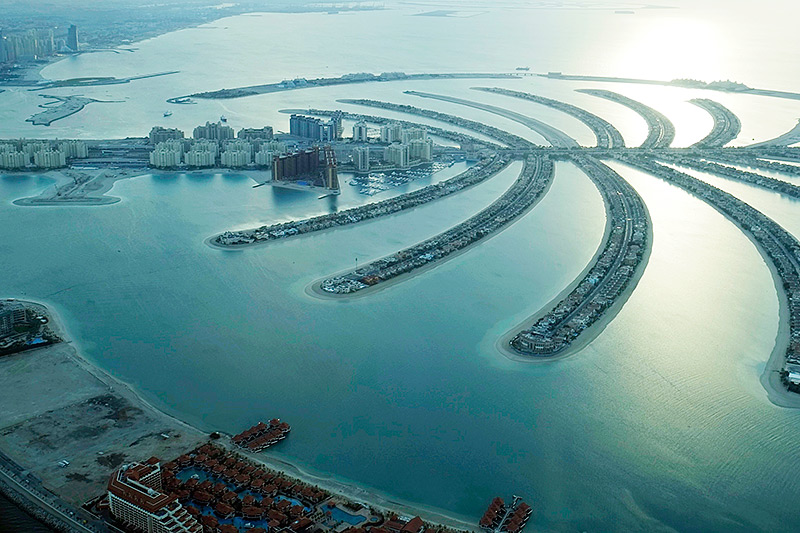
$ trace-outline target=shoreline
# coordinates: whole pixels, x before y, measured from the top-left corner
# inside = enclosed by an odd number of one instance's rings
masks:
[[[241,175],[259,183],[254,174],[261,171],[223,168],[190,170],[184,171],[163,171],[147,167],[139,169],[103,169],[72,191],[67,192],[65,196],[59,197],[55,196],[59,188],[70,183],[74,178],[70,177],[69,173],[82,173],[81,169],[68,168],[62,169],[56,169],[35,172],[32,174],[55,180],[55,191],[50,185],[37,195],[14,199],[11,203],[16,206],[28,207],[80,206],[91,207],[108,206],[124,201],[121,197],[107,195],[118,181],[138,178],[146,176],[165,175],[175,176],[182,175],[223,175],[230,174]]]
[[[517,221],[525,216],[545,198],[551,187],[554,179],[550,179],[546,187],[535,201],[509,223],[498,230],[459,249],[436,261],[430,262],[409,272],[405,272],[386,280],[351,293],[330,293],[322,290],[321,285],[325,280],[353,272],[353,268],[343,270],[315,281],[306,286],[305,293],[310,296],[323,300],[349,300],[369,296],[400,283],[411,279],[445,263],[472,249],[476,245],[482,244],[493,238],[512,226]],[[393,253],[371,261],[367,264],[395,255]],[[523,162],[523,167],[520,171],[520,177],[524,171],[524,159],[511,162]],[[516,181],[508,187],[513,187]]]
[[[645,250],[636,271],[628,284],[619,296],[603,315],[588,328],[584,330],[578,338],[563,349],[550,356],[527,356],[509,348],[509,342],[528,325],[545,315],[577,287],[593,267],[598,258],[602,253],[611,234],[611,221],[606,214],[606,227],[603,238],[595,253],[587,265],[572,282],[547,303],[538,311],[521,322],[497,339],[494,345],[501,355],[512,361],[533,364],[545,364],[555,362],[576,355],[590,345],[597,338],[622,310],[637,287],[646,270],[653,249],[653,226],[647,205],[643,203],[644,210],[651,222],[648,226],[648,245]],[[608,213],[608,205],[604,197],[600,194],[605,206],[605,213]]]
[[[215,442],[227,449],[232,450],[265,466],[284,473],[301,481],[317,485],[332,494],[370,506],[386,514],[417,515],[427,521],[449,527],[477,532],[477,523],[468,522],[469,517],[460,517],[447,514],[441,510],[426,507],[416,503],[399,500],[370,487],[360,485],[354,481],[343,479],[337,479],[335,475],[328,475],[307,470],[292,461],[263,453],[258,454],[247,452],[229,443],[229,435],[222,433],[223,438]],[[17,302],[46,309],[53,331],[63,340],[59,344],[37,349],[41,352],[55,346],[64,347],[67,357],[85,372],[108,388],[130,402],[134,406],[144,410],[156,420],[168,421],[182,430],[201,443],[209,441],[210,430],[206,431],[185,421],[157,407],[144,398],[132,385],[112,375],[85,357],[79,343],[68,335],[66,326],[58,306],[51,302],[16,299]],[[7,357],[25,358],[27,351]],[[27,469],[36,474],[36,467]],[[162,457],[164,461],[173,457]],[[52,491],[58,495],[57,489]]]
[[[719,213],[745,235],[756,248],[762,260],[770,271],[779,301],[779,325],[773,349],[765,362],[765,366],[758,379],[766,393],[768,401],[778,408],[796,409],[800,408],[800,395],[789,391],[782,384],[779,373],[785,362],[785,356],[789,343],[789,319],[788,298],[784,289],[782,281],[775,265],[750,231],[746,230],[735,220],[723,211],[718,209],[711,203],[706,204]],[[656,179],[662,179],[647,171],[635,167],[624,161],[615,161],[618,163],[644,173]],[[667,181],[667,183],[678,188],[693,197],[705,202],[705,200],[693,193],[675,185]]]

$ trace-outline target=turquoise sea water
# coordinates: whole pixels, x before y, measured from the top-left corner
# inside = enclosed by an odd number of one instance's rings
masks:
[[[589,180],[569,164],[559,164],[553,188],[534,210],[488,241],[427,272],[371,296],[343,302],[310,298],[304,289],[318,278],[411,245],[471,216],[501,194],[517,176],[518,164],[487,183],[439,202],[383,220],[234,253],[211,249],[202,240],[222,230],[326,212],[338,206],[309,194],[252,187],[251,180],[233,175],[151,175],[117,183],[111,193],[124,201],[108,207],[22,208],[10,201],[39,192],[51,182],[32,175],[0,177],[0,262],[4,294],[50,302],[63,314],[72,335],[92,362],[131,384],[156,405],[200,427],[234,433],[265,417],[278,416],[292,423],[292,435],[273,452],[314,473],[356,482],[384,495],[476,521],[492,496],[523,494],[534,506],[530,529],[577,531],[791,531],[796,513],[789,503],[800,490],[796,477],[800,414],[770,405],[758,380],[778,332],[778,301],[769,271],[751,242],[712,208],[671,186],[623,166],[615,165],[643,196],[653,218],[654,244],[647,270],[628,303],[597,340],[579,354],[553,364],[522,364],[505,359],[494,347],[496,339],[553,298],[586,266],[600,242],[604,221],[602,200]],[[317,89],[181,107],[165,122],[165,98],[199,90],[356,71],[512,70],[516,66],[623,76],[733,78],[758,86],[793,89],[798,73],[777,70],[797,52],[776,46],[765,63],[766,46],[738,37],[747,23],[726,14],[714,23],[703,10],[639,11],[633,18],[592,11],[474,9],[485,13],[466,18],[417,17],[412,6],[398,12],[337,15],[247,15],[141,42],[135,55],[86,55],[48,67],[45,76],[131,75],[177,68],[182,74],[129,85],[81,89],[82,95],[128,99],[125,104],[94,104],[81,114],[38,130],[21,123],[38,102],[36,94],[18,91],[0,94],[2,134],[94,137],[143,135],[155,122],[187,128],[225,113],[234,127],[270,125],[286,129],[285,107],[339,107],[336,98],[363,96],[432,107],[496,125],[540,143],[541,138],[517,124],[481,111],[404,95],[408,88],[443,93],[508,107],[547,121],[589,144],[591,132],[575,120],[535,105],[469,90],[487,81],[417,82]],[[685,100],[700,95],[720,100],[743,118],[742,141],[769,139],[791,128],[800,114],[800,102],[655,87],[577,83],[530,78],[501,84],[582,105],[617,124],[632,145],[647,135],[642,121],[625,109],[571,90],[588,86],[607,87],[659,108],[677,124],[676,145],[689,145],[709,132],[711,120]],[[631,55],[645,40],[645,28],[706,29],[689,35],[706,55],[689,52],[674,41],[651,43],[662,65]],[[742,185],[729,186],[798,235],[796,204]],[[336,53],[313,53],[316,36],[302,43],[287,34],[290,23],[338,30],[342,35]],[[596,53],[596,39],[607,39],[607,53]],[[469,36],[495,35],[492,45]],[[414,47],[424,35],[430,47]]]

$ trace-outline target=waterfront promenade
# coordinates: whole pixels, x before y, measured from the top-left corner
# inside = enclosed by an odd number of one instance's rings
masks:
[[[723,105],[713,100],[707,99],[691,99],[691,103],[705,110],[712,116],[714,123],[712,130],[707,136],[691,146],[694,148],[717,148],[725,145],[737,138],[741,131],[741,122],[733,112]]]
[[[613,124],[594,114],[581,108],[564,102],[528,93],[500,88],[475,87],[474,90],[507,96],[537,103],[561,111],[578,119],[592,130],[597,140],[597,148],[610,149],[625,148],[625,143],[621,133]]]
[[[658,111],[637,101],[611,91],[594,89],[579,89],[578,92],[606,99],[627,107],[640,115],[646,122],[648,126],[648,135],[640,147],[645,149],[658,148],[668,148],[673,142],[675,135],[675,129],[673,124],[668,118]]]

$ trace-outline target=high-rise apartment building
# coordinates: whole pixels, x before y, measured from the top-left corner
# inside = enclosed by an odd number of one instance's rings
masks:
[[[229,126],[222,124],[222,122],[212,123],[208,122],[203,126],[198,126],[193,131],[193,137],[196,139],[207,139],[220,141],[234,138],[234,130]]]
[[[152,128],[149,134],[149,143],[154,145],[171,139],[184,139],[184,132],[174,128],[165,128],[158,126]]]
[[[352,156],[355,169],[358,172],[365,172],[369,171],[370,165],[370,151],[369,147],[365,146],[353,148]]]
[[[386,143],[391,144],[391,143],[400,141],[401,139],[402,126],[398,123],[392,123],[384,125],[380,128],[380,139],[382,143]]]
[[[354,124],[353,129],[353,140],[356,142],[368,142],[368,128],[367,123],[363,121],[359,121]]]
[[[137,463],[123,466],[112,474],[108,484],[108,501],[111,514],[131,530],[149,533],[202,533],[202,527],[183,507],[178,501],[176,496],[163,493],[162,477],[159,459],[152,458],[145,463]]]
[[[69,26],[68,30],[67,39],[66,45],[73,51],[77,52],[79,48],[78,31],[77,26],[73,24]]]
[[[392,164],[399,168],[407,168],[410,163],[410,152],[408,144],[394,143],[385,148],[384,153],[384,160],[391,164]]]

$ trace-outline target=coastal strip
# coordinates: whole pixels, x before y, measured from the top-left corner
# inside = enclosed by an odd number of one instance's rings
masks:
[[[519,177],[507,191],[487,208],[465,221],[432,238],[348,272],[324,279],[311,285],[311,293],[320,296],[344,297],[361,292],[372,292],[392,281],[398,281],[399,276],[407,276],[423,268],[440,264],[443,260],[500,231],[531,209],[544,195],[552,183],[554,175],[554,163],[548,156],[530,155],[526,160]]]
[[[800,187],[787,182],[759,174],[705,160],[687,157],[679,154],[668,152],[658,152],[653,154],[654,159],[699,171],[710,173],[720,177],[744,183],[794,198],[800,199]]]
[[[239,249],[297,236],[350,225],[387,216],[418,207],[432,201],[446,197],[482,182],[506,168],[510,164],[510,160],[496,154],[482,160],[465,171],[449,179],[400,196],[373,203],[307,219],[262,226],[257,228],[237,231],[228,231],[210,238],[207,242],[212,246],[227,249]]]
[[[408,74],[401,72],[387,72],[382,74],[362,73],[348,74],[335,78],[317,78],[313,79],[299,78],[268,84],[257,85],[197,93],[189,95],[172,98],[168,100],[177,103],[190,98],[213,99],[231,99],[285,91],[318,87],[325,87],[350,84],[376,82],[467,79],[522,79],[518,74],[496,73],[444,73]]]
[[[745,94],[797,100],[800,100],[800,93],[776,90],[751,88],[744,84],[731,81],[721,81],[707,82],[690,79],[677,79],[669,81],[601,76],[575,75],[562,74],[561,72],[551,72],[546,74],[537,74],[537,76],[551,79],[571,81],[583,81],[607,83],[639,84],[707,90],[730,93]]]
[[[516,98],[529,101],[561,111],[581,121],[592,130],[597,140],[597,148],[609,149],[624,148],[625,143],[621,133],[614,125],[602,118],[584,109],[564,102],[528,93],[501,88],[473,87],[474,90]]]
[[[511,120],[519,123],[538,133],[544,137],[546,141],[556,148],[580,148],[579,143],[558,129],[534,118],[500,107],[455,97],[417,91],[404,91],[405,94],[457,104],[488,112]]]
[[[635,190],[617,173],[594,157],[577,155],[567,157],[591,179],[603,198],[606,208],[607,224],[602,243],[590,266],[581,275],[580,280],[572,284],[568,293],[559,296],[558,301],[526,321],[535,320],[533,324],[520,332],[506,335],[501,343],[501,350],[517,359],[521,356],[536,358],[548,358],[563,357],[584,346],[598,335],[604,326],[627,299],[643,273],[652,245],[652,225],[644,202]]]
[[[673,124],[665,115],[646,105],[617,93],[611,91],[595,89],[578,89],[577,92],[587,94],[612,101],[629,108],[641,116],[646,122],[648,126],[648,136],[640,147],[645,149],[656,148],[668,148],[674,140],[675,134],[675,129]]]
[[[31,207],[72,205],[79,206],[103,206],[110,205],[120,202],[121,198],[106,195],[117,181],[149,174],[148,168],[137,171],[129,169],[117,170],[106,169],[92,171],[86,170],[66,169],[58,171],[52,171],[44,175],[53,176],[57,184],[52,188],[47,188],[38,196],[17,199],[13,203],[14,205]]]
[[[741,131],[741,121],[730,109],[711,99],[690,99],[691,103],[705,110],[712,116],[714,124],[710,133],[704,138],[693,145],[692,148],[717,148],[725,145],[737,138]]]
[[[84,109],[86,105],[101,101],[92,98],[77,96],[71,96],[39,95],[45,98],[53,99],[54,101],[39,105],[44,111],[37,113],[26,119],[26,122],[30,122],[34,125],[50,126],[54,122],[63,119],[79,112]],[[57,105],[51,105],[57,102],[61,103]]]
[[[107,77],[76,78],[61,80],[48,81],[27,90],[32,91],[37,91],[45,89],[72,87],[100,86],[126,84],[133,81],[158,77],[170,75],[179,73],[181,71],[170,71],[157,73],[123,78]]]
[[[116,531],[82,508],[83,504],[106,493],[109,477],[122,465],[152,457],[178,457],[211,441],[229,451],[235,450],[256,464],[280,475],[287,481],[286,487],[311,485],[334,496],[337,502],[354,506],[358,502],[387,517],[393,514],[423,517],[428,522],[462,530],[476,531],[477,527],[464,519],[443,514],[438,510],[396,500],[387,495],[322,474],[309,473],[292,463],[265,453],[253,453],[235,447],[225,434],[211,433],[181,421],[161,411],[145,400],[129,385],[106,373],[85,359],[66,331],[53,306],[47,305],[48,324],[65,342],[0,358],[0,484],[12,486],[8,493],[28,510],[51,525],[66,524],[64,531],[95,532]],[[26,305],[44,307],[32,302],[18,302]]]
[[[368,99],[339,99],[338,103],[376,108],[413,115],[421,116],[477,132],[488,137],[493,138],[514,149],[527,151],[540,147],[521,137],[492,126],[458,116],[404,104],[400,104]]]
[[[800,143],[800,120],[798,120],[798,124],[790,131],[776,138],[747,146],[747,148],[783,147],[785,147],[794,144]]]
[[[777,405],[787,407],[800,407],[796,393],[800,390],[796,383],[788,381],[791,375],[800,372],[800,242],[780,225],[745,202],[720,189],[672,168],[658,163],[650,158],[629,154],[614,154],[616,159],[676,186],[705,202],[735,223],[753,242],[772,271],[782,310],[778,338],[761,380],[769,395],[770,400]]]

